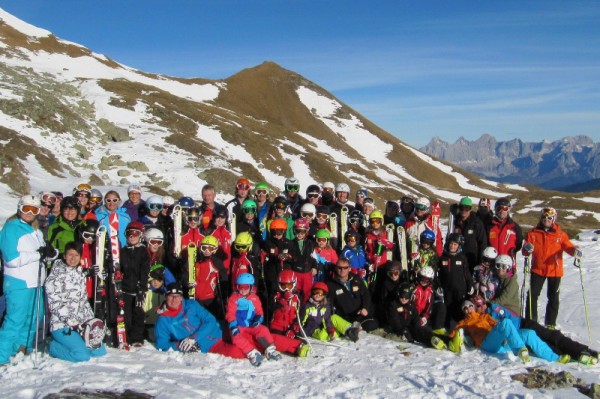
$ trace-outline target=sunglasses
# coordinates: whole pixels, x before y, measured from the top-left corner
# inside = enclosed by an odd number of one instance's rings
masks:
[[[325,291],[321,289],[313,289],[311,293],[312,296],[325,296]]]
[[[553,216],[545,215],[540,219],[545,220],[554,220],[554,217]]]
[[[341,270],[345,270],[350,269],[350,266],[340,267],[342,266],[337,266],[336,269]]]
[[[161,211],[163,209],[163,205],[161,204],[151,203],[153,204],[148,205],[148,209],[152,211]]]
[[[85,191],[89,192],[92,190],[92,186],[88,184],[80,184],[76,186],[76,191]]]
[[[470,308],[474,308],[474,305],[473,304],[469,304],[462,307],[463,312],[468,309]]]
[[[319,198],[320,194],[316,193],[309,193],[308,195],[307,193],[307,198],[313,198],[311,199],[318,198]]]
[[[423,211],[427,210],[428,207],[426,205],[422,204],[416,204],[415,207],[418,210]]]
[[[149,244],[155,246],[161,246],[163,244],[163,240],[159,239],[151,239],[150,241],[149,239]]]
[[[496,206],[496,211],[507,211],[511,208],[508,206],[498,206],[497,208]]]
[[[262,190],[257,190],[254,192],[258,195],[265,195],[267,194],[267,190],[261,189]]]
[[[57,201],[57,197],[53,194],[44,194],[41,198],[42,201],[46,203],[55,204]]]
[[[319,219],[327,219],[329,215],[325,213],[317,213],[316,216]]]
[[[86,239],[95,239],[96,237],[95,233],[91,232],[83,232],[82,235],[83,238]]]
[[[280,288],[283,290],[291,290],[294,286],[294,284],[292,283],[279,283]]]
[[[106,200],[105,198],[105,203],[117,203],[121,200],[117,198],[107,198]]]
[[[129,230],[126,232],[126,236],[129,237],[137,237],[141,236],[142,232],[138,230]]]
[[[286,190],[286,191],[291,192],[298,192],[300,188],[300,185],[294,184],[289,184],[285,186]]]
[[[250,185],[248,184],[240,183],[236,185],[236,186],[238,190],[248,190],[250,189]]]

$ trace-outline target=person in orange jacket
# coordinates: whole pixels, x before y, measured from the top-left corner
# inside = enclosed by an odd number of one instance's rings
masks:
[[[537,301],[545,281],[548,280],[547,294],[548,298],[545,316],[545,325],[550,328],[555,328],[559,307],[559,291],[561,279],[563,275],[563,252],[581,259],[582,251],[572,243],[567,235],[556,222],[557,212],[554,208],[546,207],[541,212],[540,221],[537,226],[527,233],[525,244],[522,251],[524,256],[532,256],[532,262],[530,287],[531,299],[527,298],[525,316],[537,322]]]

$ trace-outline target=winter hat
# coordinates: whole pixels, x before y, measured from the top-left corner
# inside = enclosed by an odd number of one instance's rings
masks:
[[[473,303],[469,300],[465,300],[462,304],[461,308],[463,311],[463,313],[465,309],[469,307],[475,307]]]
[[[166,295],[179,295],[183,296],[183,291],[182,286],[179,282],[175,282],[168,285]]]
[[[140,186],[141,185],[136,184],[132,184],[128,186],[127,193],[129,194],[132,192],[138,192],[136,193],[142,194],[142,190]]]
[[[365,188],[361,188],[357,191],[357,195],[364,197],[368,196],[367,195],[367,189]]]
[[[461,198],[459,205],[462,206],[466,206],[470,207],[474,204],[473,203],[471,198],[467,196],[468,197],[465,197]]]
[[[67,208],[74,208],[78,210],[79,211],[81,207],[78,200],[75,197],[71,196],[66,196],[68,197],[64,197],[62,201],[61,200],[60,209],[61,213]]]

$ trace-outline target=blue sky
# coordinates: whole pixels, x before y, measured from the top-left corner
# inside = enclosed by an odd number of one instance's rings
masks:
[[[416,148],[425,145],[434,135],[452,143],[461,136],[473,140],[488,132],[500,140],[519,138],[525,141],[555,140],[565,136],[583,134],[600,142],[600,1],[303,1],[283,0],[261,1],[241,0],[185,1],[131,0],[127,1],[49,0],[0,1],[1,8],[30,23],[49,30],[61,38],[79,43],[129,66],[146,71],[182,77],[224,78],[265,61],[273,61],[314,81],[381,127]]]

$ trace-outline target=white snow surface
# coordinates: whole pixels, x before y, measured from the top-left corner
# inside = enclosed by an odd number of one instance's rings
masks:
[[[231,359],[214,354],[187,354],[157,351],[149,344],[134,353],[109,349],[107,356],[84,363],[74,364],[52,358],[45,354],[41,354],[39,369],[33,370],[33,357],[20,355],[16,362],[3,371],[0,380],[4,398],[37,398],[66,389],[109,390],[119,392],[130,389],[163,398],[330,398],[579,398],[584,397],[573,388],[557,390],[529,390],[511,379],[511,375],[525,371],[525,366],[513,358],[490,355],[477,350],[468,350],[459,355],[405,343],[406,350],[398,350],[398,343],[362,332],[357,343],[341,340],[337,342],[342,348],[315,345],[314,356],[304,359],[286,356],[279,362],[266,361],[258,369],[251,366],[248,361]],[[565,274],[561,288],[561,307],[558,320],[559,328],[569,336],[588,345],[588,337],[579,270],[572,266],[572,258],[565,255]],[[584,250],[582,269],[588,306],[591,313],[592,348],[600,349],[600,321],[594,308],[600,301],[600,242],[596,241],[598,235],[592,231],[586,231],[579,236],[582,241],[573,241]],[[565,370],[589,383],[600,382],[600,366],[588,367],[573,362],[564,365],[533,358],[532,365],[540,365],[554,372]],[[542,316],[545,303],[543,290],[539,309]],[[520,268],[519,280],[523,276]]]

